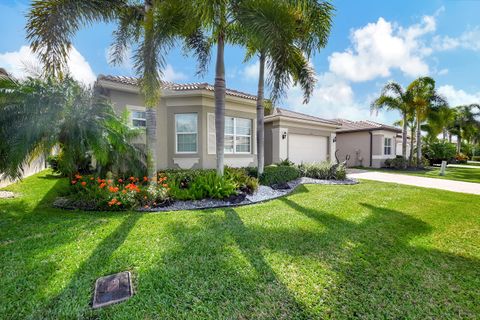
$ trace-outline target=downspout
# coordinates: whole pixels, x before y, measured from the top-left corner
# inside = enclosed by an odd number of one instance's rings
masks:
[[[370,139],[370,153],[369,166],[372,167],[373,151],[373,136],[372,131],[369,131]]]

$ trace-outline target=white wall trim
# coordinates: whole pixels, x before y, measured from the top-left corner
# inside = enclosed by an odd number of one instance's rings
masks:
[[[173,158],[173,160],[174,164],[178,165],[181,169],[191,169],[194,165],[199,163],[199,158]]]
[[[235,158],[225,157],[224,159],[225,165],[232,167],[246,167],[250,165],[250,164],[254,162],[254,160],[253,156],[249,157],[239,158]]]

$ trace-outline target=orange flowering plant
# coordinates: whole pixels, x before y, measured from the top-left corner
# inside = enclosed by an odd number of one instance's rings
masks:
[[[123,210],[141,207],[144,208],[150,208],[160,206],[166,203],[169,199],[169,189],[166,176],[151,181],[146,177],[139,178],[135,177],[118,178],[114,179],[110,177],[105,179],[100,177],[90,176],[83,176],[76,174],[70,181],[72,192],[72,196],[78,200],[84,201],[88,203],[89,207],[93,207],[99,210]]]

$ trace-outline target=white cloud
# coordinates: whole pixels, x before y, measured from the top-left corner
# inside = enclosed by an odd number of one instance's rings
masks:
[[[438,92],[445,97],[451,106],[467,105],[474,103],[480,103],[480,92],[472,93],[468,93],[461,89],[457,89],[451,85],[443,85],[438,88]]]
[[[28,71],[27,69],[32,67],[35,68],[41,67],[41,63],[37,56],[32,52],[29,46],[23,46],[17,51],[0,54],[0,66],[4,67],[9,72],[14,76],[18,78],[23,78],[27,75]],[[76,48],[72,46],[67,63],[68,68],[73,78],[87,85],[93,84],[96,79],[95,75],[89,64]]]
[[[287,93],[287,97],[285,104],[292,110],[329,119],[340,118],[344,118],[352,120],[361,120],[370,119],[381,122],[386,120],[383,113],[375,114],[371,114],[368,100],[363,103],[358,103],[355,98],[353,90],[348,82],[331,73],[325,73],[320,77],[316,88],[308,104],[303,104],[303,91],[298,87],[292,87]]]
[[[432,43],[432,47],[436,50],[441,51],[445,51],[460,48],[475,51],[480,51],[480,27],[477,26],[473,28],[465,31],[459,37],[441,36],[434,36]]]
[[[187,75],[181,72],[175,71],[171,64],[167,64],[164,70],[163,71],[163,80],[168,81],[174,82],[177,81],[181,81],[187,79],[188,77]]]
[[[447,75],[449,71],[449,70],[445,68],[440,70],[436,73],[441,76],[442,75]]]
[[[334,52],[329,58],[329,65],[330,71],[348,80],[358,82],[371,80],[380,77],[387,77],[391,75],[392,69],[400,69],[405,75],[413,77],[421,75],[425,75],[429,73],[429,66],[423,59],[431,54],[432,50],[423,44],[421,37],[436,30],[435,16],[424,16],[419,24],[415,24],[407,28],[399,27],[387,21],[383,18],[379,18],[376,23],[370,23],[362,28],[352,31],[351,37],[352,47],[343,52]]]
[[[243,76],[246,80],[251,81],[255,80],[258,81],[259,66],[259,62],[258,60],[246,66],[241,72]]]

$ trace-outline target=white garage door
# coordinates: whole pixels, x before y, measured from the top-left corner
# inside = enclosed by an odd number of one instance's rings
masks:
[[[289,139],[288,150],[289,160],[297,164],[319,162],[327,160],[327,137],[317,136],[312,135],[290,134]]]

